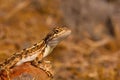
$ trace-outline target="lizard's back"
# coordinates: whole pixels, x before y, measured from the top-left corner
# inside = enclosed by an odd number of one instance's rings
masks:
[[[44,41],[39,42],[41,43],[36,44],[33,46],[29,48],[21,50],[21,51],[12,55],[12,56],[0,63],[0,70],[9,69],[14,66],[16,66],[22,64],[22,63],[34,60],[37,56],[37,55],[41,53],[42,49],[46,47],[43,46],[45,46]]]

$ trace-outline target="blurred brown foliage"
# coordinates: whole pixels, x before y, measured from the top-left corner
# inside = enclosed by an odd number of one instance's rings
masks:
[[[8,57],[13,53],[30,46],[34,43],[35,43],[41,40],[49,30],[50,29],[56,26],[60,26],[67,25],[72,31],[72,35],[58,46],[49,57],[49,59],[53,62],[55,74],[54,80],[120,80],[120,41],[120,35],[119,37],[120,31],[120,0],[16,0],[0,0],[0,56],[0,61],[1,61]]]

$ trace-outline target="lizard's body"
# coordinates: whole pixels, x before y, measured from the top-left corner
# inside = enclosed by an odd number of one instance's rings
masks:
[[[14,54],[10,57],[0,64],[0,72],[4,70],[9,73],[9,71],[12,67],[17,66],[29,61],[34,65],[37,66],[40,61],[49,54],[50,54],[53,49],[55,48],[58,43],[68,36],[71,32],[70,30],[64,27],[59,27],[55,28],[49,33],[48,34],[42,41],[29,48],[25,49],[23,49],[23,50],[19,52]]]
[[[29,48],[25,49],[23,49],[23,50],[19,52],[14,54],[10,57],[0,64],[0,68],[1,70],[4,69],[10,69],[12,67],[17,66],[25,62],[34,60],[39,54],[40,52],[42,55],[42,52],[41,52],[44,47],[45,49],[45,45],[46,46],[44,42],[43,41]]]

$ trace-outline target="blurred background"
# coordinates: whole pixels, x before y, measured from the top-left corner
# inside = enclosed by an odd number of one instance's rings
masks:
[[[45,37],[45,36],[53,27],[60,26],[65,26],[69,27],[72,31],[72,34],[65,40],[58,45],[50,55],[49,58],[53,64],[55,75],[53,80],[120,80],[120,25],[120,0],[0,0],[0,61],[2,61],[7,58],[14,53],[21,50],[21,49],[26,48],[37,42],[41,41],[41,39]]]

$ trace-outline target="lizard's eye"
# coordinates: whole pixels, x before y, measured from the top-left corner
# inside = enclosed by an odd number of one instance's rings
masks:
[[[55,33],[58,33],[59,31],[60,30],[55,30]]]

